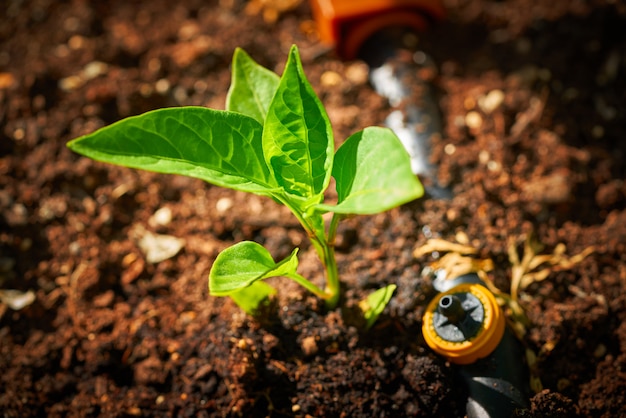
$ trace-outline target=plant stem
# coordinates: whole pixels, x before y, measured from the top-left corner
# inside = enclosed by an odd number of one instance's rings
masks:
[[[326,300],[327,307],[331,309],[335,308],[339,302],[340,294],[340,283],[334,248],[335,241],[338,224],[342,216],[334,213],[326,235],[323,227],[324,223],[321,215],[317,214],[309,217],[305,216],[301,213],[296,205],[292,205],[289,200],[280,195],[276,195],[275,198],[290,209],[295,216],[306,231],[326,271],[326,286],[324,292],[302,276],[292,278],[308,290],[320,297]]]
[[[332,299],[333,295],[328,292],[323,290],[299,274],[298,273],[287,276],[293,280],[312,293],[321,298],[327,301]]]
[[[342,216],[334,213],[329,226],[327,237],[323,246],[325,262],[325,266],[327,274],[327,292],[331,294],[331,298],[327,300],[328,307],[332,309],[337,305],[340,295],[340,284],[337,264],[335,257],[335,241],[338,224]]]

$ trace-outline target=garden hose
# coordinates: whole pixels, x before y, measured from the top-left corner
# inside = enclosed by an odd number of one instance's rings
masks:
[[[417,32],[425,31],[431,21],[441,20],[445,15],[445,10],[439,0],[311,0],[311,5],[317,25],[317,29],[321,41],[334,46],[341,57],[348,60],[357,58],[360,49],[367,39],[391,27],[407,27]]]
[[[443,356],[458,367],[460,374],[467,385],[468,395],[466,413],[469,418],[491,418],[511,416],[515,410],[528,407],[527,384],[527,372],[522,362],[522,349],[518,341],[506,327],[504,316],[493,295],[484,285],[477,274],[471,273],[452,280],[435,280],[435,288],[440,292],[429,304],[423,316],[423,335],[426,342],[435,352]]]
[[[386,125],[394,131],[411,157],[412,170],[423,181],[427,194],[432,198],[450,198],[452,193],[437,181],[436,168],[430,160],[431,139],[441,133],[441,120],[431,80],[436,72],[436,67],[432,59],[422,51],[410,52],[404,41],[407,33],[422,32],[433,22],[443,19],[445,11],[439,0],[311,0],[312,7],[320,38],[324,42],[334,45],[339,55],[346,59],[360,58],[370,66],[370,81],[377,93],[387,99],[392,109],[385,121]]]

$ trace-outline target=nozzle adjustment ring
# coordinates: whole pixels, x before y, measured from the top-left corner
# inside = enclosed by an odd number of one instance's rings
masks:
[[[438,295],[429,304],[423,317],[422,331],[426,342],[434,351],[446,357],[451,362],[457,364],[469,364],[487,356],[497,347],[503,335],[505,327],[505,318],[492,293],[481,284],[462,284]]]

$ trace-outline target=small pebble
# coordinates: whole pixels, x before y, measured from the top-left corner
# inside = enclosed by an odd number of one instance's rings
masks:
[[[169,224],[172,220],[172,210],[168,207],[162,207],[157,210],[151,217],[148,222],[149,222],[150,226],[165,226]]]
[[[58,84],[60,89],[66,92],[76,90],[84,84],[84,80],[80,77],[76,75],[73,75],[60,79]]]
[[[474,111],[471,111],[466,114],[465,119],[465,123],[468,128],[473,129],[477,129],[481,127],[482,125],[482,118],[478,112]]]
[[[316,340],[314,336],[308,336],[310,337],[305,337],[302,341],[301,346],[303,353],[307,356],[315,355],[318,351],[318,348]]]
[[[68,41],[68,47],[72,50],[77,50],[81,49],[85,46],[86,42],[86,41],[85,37],[78,35],[73,35]]]
[[[453,155],[456,151],[456,146],[452,144],[446,144],[444,148],[444,152],[448,155]]]
[[[505,97],[504,93],[500,89],[496,89],[491,91],[486,95],[479,98],[478,103],[479,106],[484,113],[489,114],[491,113],[499,107],[503,101]]]
[[[82,72],[82,78],[85,80],[90,80],[107,73],[109,67],[106,63],[98,61],[92,61],[85,66]]]
[[[35,301],[36,297],[35,293],[31,290],[26,292],[22,292],[18,290],[4,289],[0,291],[0,301],[8,306],[14,310],[20,310],[31,304]]]
[[[216,203],[216,210],[220,213],[224,213],[233,207],[233,203],[232,199],[227,197],[224,197],[219,199]]]
[[[490,159],[490,155],[488,151],[484,150],[481,150],[478,157],[479,157],[479,162],[482,164],[486,164],[488,163]]]
[[[362,85],[367,83],[369,75],[369,70],[368,66],[364,63],[355,63],[347,67],[345,74],[346,78],[352,83],[356,85]]]
[[[321,76],[321,77],[320,81],[323,86],[328,87],[334,87],[340,84],[342,80],[342,76],[337,73],[333,71],[325,71]]]
[[[160,94],[165,94],[169,92],[170,88],[170,83],[167,79],[163,78],[157,81],[155,85],[155,90]]]
[[[186,245],[184,240],[173,236],[167,235],[154,234],[148,231],[144,231],[142,236],[139,238],[138,245],[146,257],[146,261],[150,263],[158,263],[173,257]]]

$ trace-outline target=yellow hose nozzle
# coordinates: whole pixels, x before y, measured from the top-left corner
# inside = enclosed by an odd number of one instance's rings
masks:
[[[461,365],[470,364],[481,358],[486,357],[493,352],[500,342],[505,330],[505,318],[492,293],[481,284],[462,284],[438,295],[429,304],[423,318],[422,330],[426,343],[436,352],[447,358],[450,362]]]

